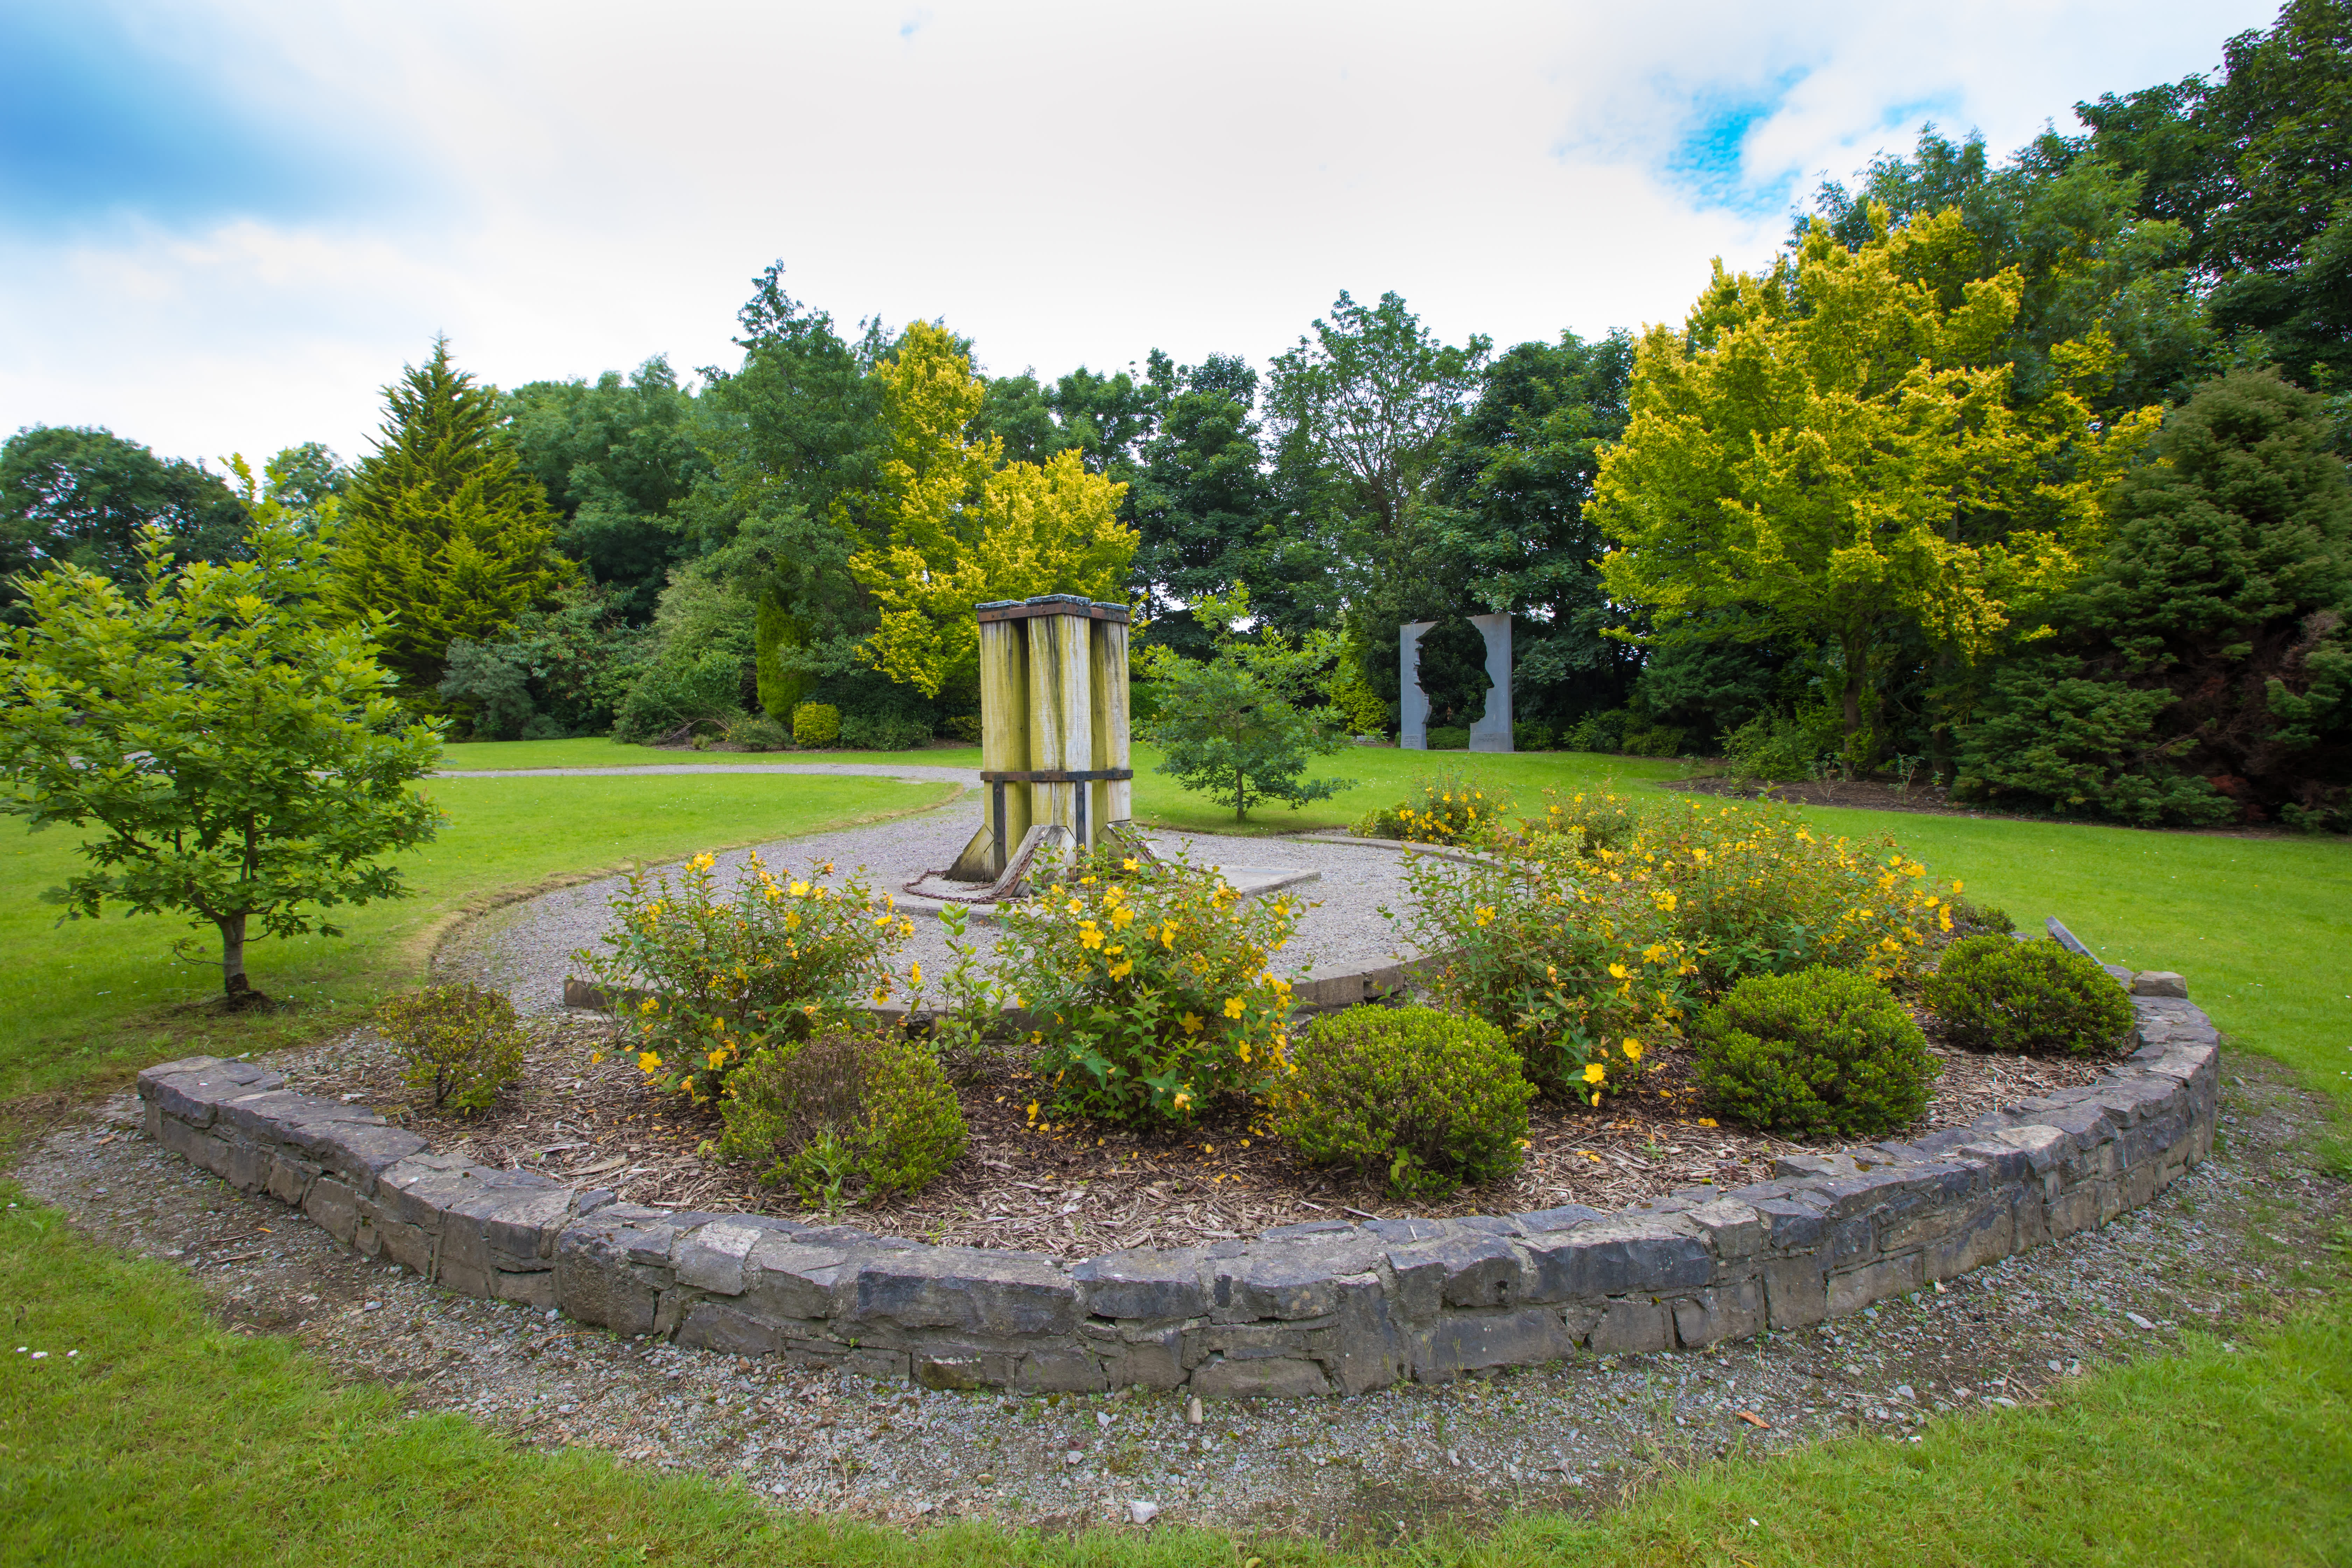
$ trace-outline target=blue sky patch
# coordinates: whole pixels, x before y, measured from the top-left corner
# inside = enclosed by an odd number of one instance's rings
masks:
[[[1749,89],[1694,94],[1692,112],[1682,136],[1664,160],[1664,170],[1669,178],[1691,191],[1704,205],[1751,215],[1787,205],[1795,172],[1781,171],[1759,181],[1743,173],[1742,150],[1751,128],[1777,111],[1790,91],[1809,72],[1798,68]]]
[[[134,33],[98,6],[0,2],[0,226],[18,231],[81,226],[94,220],[134,216],[173,226],[239,217],[301,218],[347,207],[363,196],[381,199],[385,183],[382,162],[362,151],[352,132],[314,103],[316,87],[305,80],[264,101],[241,101],[226,84],[213,48],[168,47]],[[221,53],[238,41],[222,38]]]

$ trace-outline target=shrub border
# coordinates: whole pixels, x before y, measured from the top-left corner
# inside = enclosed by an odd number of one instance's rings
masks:
[[[1035,1253],[939,1247],[761,1215],[674,1211],[629,1204],[531,1172],[474,1166],[364,1109],[286,1090],[282,1075],[247,1063],[201,1056],[147,1068],[138,1079],[149,1135],[233,1184],[297,1206],[342,1243],[467,1295],[515,1301],[628,1335],[663,1335],[686,1347],[821,1363],[933,1387],[1089,1391],[1126,1385],[1187,1389],[1206,1398],[1344,1394],[1572,1356],[1689,1349],[1842,1315],[2101,1223],[2149,1199],[2211,1151],[2220,1038],[2174,975],[2134,976],[2137,1049],[2095,1084],[2031,1100],[1917,1140],[1779,1159],[1774,1180],[1725,1193],[1700,1186],[1609,1215],[1576,1205],[1497,1217],[1307,1223],[1205,1247],[1120,1251],[1071,1264]]]

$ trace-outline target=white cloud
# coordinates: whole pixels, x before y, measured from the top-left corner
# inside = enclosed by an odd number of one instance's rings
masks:
[[[191,457],[320,437],[351,455],[375,423],[376,388],[446,330],[466,365],[498,382],[597,374],[666,351],[681,368],[731,358],[732,313],[768,259],[783,257],[793,293],[840,316],[946,317],[997,371],[1121,364],[1157,345],[1189,360],[1218,349],[1264,358],[1288,344],[1341,287],[1366,297],[1394,288],[1450,338],[1482,330],[1503,341],[1680,317],[1716,254],[1756,265],[1785,232],[1781,208],[1712,205],[1663,173],[1677,142],[1722,105],[1758,105],[1738,166],[1749,188],[1796,194],[1912,135],[1921,107],[1954,132],[1977,126],[2004,150],[2084,99],[2210,68],[2227,33],[2270,20],[2267,4],[1711,6],[1068,5],[291,5],[226,0],[173,10],[177,33],[214,39],[239,91],[335,106],[407,180],[375,216],[192,223],[113,221],[63,236],[21,225],[0,243],[0,425],[93,421]]]

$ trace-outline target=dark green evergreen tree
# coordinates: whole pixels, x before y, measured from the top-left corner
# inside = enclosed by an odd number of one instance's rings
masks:
[[[2240,371],[2207,384],[2167,422],[2157,461],[2126,477],[2109,507],[2111,532],[2105,558],[2037,618],[2056,632],[1995,678],[1987,713],[1962,738],[1960,793],[1974,798],[2036,803],[2063,813],[2142,822],[2284,819],[2313,826],[2349,827],[2346,784],[2352,780],[2352,485],[2330,446],[2323,403],[2269,372]]]
[[[125,582],[138,571],[140,532],[150,525],[163,527],[172,538],[174,560],[239,560],[250,519],[225,480],[194,462],[160,459],[151,449],[101,428],[36,427],[20,430],[0,447],[0,618],[22,624],[24,594],[17,577],[67,563]]]

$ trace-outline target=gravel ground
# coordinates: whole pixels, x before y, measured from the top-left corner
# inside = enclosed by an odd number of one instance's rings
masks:
[[[387,1266],[367,1264],[270,1199],[242,1195],[145,1140],[128,1095],[28,1144],[16,1175],[100,1243],[169,1261],[192,1275],[221,1317],[242,1331],[297,1336],[347,1376],[400,1384],[412,1409],[459,1411],[530,1445],[603,1447],[635,1463],[739,1477],[784,1507],[909,1521],[952,1513],[1060,1528],[1130,1519],[1140,1502],[1174,1520],[1370,1542],[1436,1522],[1472,1527],[1506,1510],[1545,1506],[1587,1511],[1665,1471],[1719,1454],[1767,1451],[1856,1429],[1906,1442],[1940,1413],[2048,1398],[2081,1370],[2169,1348],[2189,1328],[2223,1333],[2321,1293],[2304,1273],[2348,1214],[2345,1184],[2311,1169],[2305,1151],[2322,1117],[2282,1068],[2235,1055],[2226,1060],[2216,1155],[2151,1205],[2105,1227],[1838,1322],[1700,1352],[1576,1361],[1436,1388],[1397,1388],[1344,1400],[1236,1402],[1196,1410],[1171,1395],[1038,1396],[939,1393],[616,1338],[514,1307],[453,1297]]]
[[[1164,856],[1181,850],[1196,861],[1294,875],[1312,872],[1317,879],[1282,890],[1311,904],[1283,955],[1292,976],[1418,955],[1379,912],[1404,907],[1401,855],[1386,847],[1300,837],[1230,837],[1153,833],[1149,840]],[[436,969],[500,987],[527,1014],[560,1009],[564,976],[585,973],[572,954],[596,943],[610,927],[606,905],[624,879],[614,878],[567,888],[499,908],[446,938],[435,959]],[[773,869],[805,874],[811,864],[830,859],[843,873],[867,867],[876,889],[898,894],[902,885],[952,861],[980,823],[976,791],[936,811],[866,826],[765,845],[718,857],[722,885],[751,853],[759,853]],[[916,917],[916,934],[899,952],[899,966],[919,961],[929,973],[941,973],[950,962],[943,931],[927,914],[938,906],[901,897],[901,904]],[[985,942],[993,927],[982,914],[971,924],[971,940]],[[957,770],[910,768],[908,776],[960,776]],[[872,768],[842,766],[790,770],[870,773]],[[667,769],[556,771],[737,771]]]

